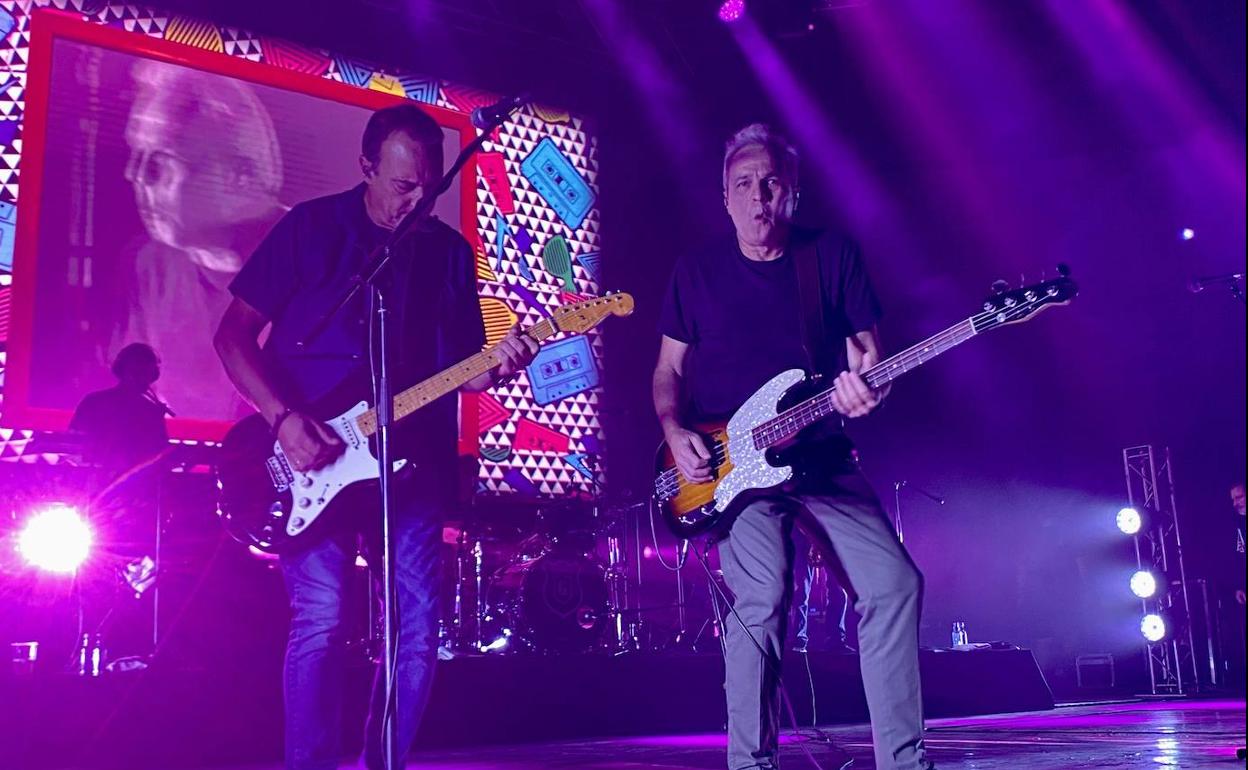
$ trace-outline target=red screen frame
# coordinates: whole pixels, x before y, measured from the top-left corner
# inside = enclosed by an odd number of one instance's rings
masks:
[[[109,49],[361,107],[379,109],[399,103],[417,104],[441,126],[459,132],[461,149],[476,137],[467,114],[316,76],[90,22],[78,16],[52,10],[36,10],[30,19],[30,44],[23,121],[18,214],[15,233],[11,312],[0,426],[23,429],[61,431],[68,427],[72,411],[34,406],[29,402],[36,281],[37,242],[42,193],[53,41],[60,39]],[[476,252],[480,250],[475,213],[476,162],[474,157],[462,168],[460,186],[460,231]],[[231,425],[221,421],[170,417],[166,424],[172,439],[218,441]],[[464,447],[461,439],[461,449],[475,454],[475,447]],[[463,418],[475,421],[475,414],[463,414]]]

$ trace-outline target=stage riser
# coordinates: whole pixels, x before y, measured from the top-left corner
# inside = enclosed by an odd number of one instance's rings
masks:
[[[280,662],[261,666],[254,660],[245,668],[192,671],[151,671],[135,676],[86,681],[57,675],[4,681],[3,727],[14,737],[0,753],[0,767],[181,767],[230,762],[266,761],[281,756]],[[589,656],[505,657],[441,661],[430,706],[418,740],[423,747],[441,747],[595,737],[718,732],[724,728],[723,663],[715,655],[625,655],[613,658]],[[921,658],[926,713],[930,717],[959,716],[1052,708],[1053,700],[1031,654],[1025,651],[984,651],[967,653],[923,652]],[[810,658],[818,720],[822,724],[868,720],[856,655],[811,654]],[[797,654],[786,661],[785,684],[801,725],[811,723],[811,679]],[[356,744],[367,696],[368,671],[362,667],[352,671],[344,730],[348,747]]]

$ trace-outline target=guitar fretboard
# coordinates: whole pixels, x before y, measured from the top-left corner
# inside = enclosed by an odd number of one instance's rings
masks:
[[[435,400],[456,390],[473,379],[489,371],[502,362],[495,345],[454,365],[399,393],[393,400],[394,408],[393,420],[397,422]],[[523,333],[539,343],[559,332],[553,319],[545,319],[526,330]],[[376,408],[359,415],[356,419],[357,425],[364,436],[373,436],[378,429]]]
[[[977,334],[975,318],[969,318],[929,338],[894,355],[865,372],[862,377],[872,389],[879,388],[969,339]],[[835,413],[832,400],[833,387],[817,394],[753,428],[751,432],[755,448],[762,450],[790,440],[802,430],[818,421]]]

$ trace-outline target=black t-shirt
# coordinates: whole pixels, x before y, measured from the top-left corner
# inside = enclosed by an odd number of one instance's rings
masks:
[[[279,378],[286,397],[326,420],[360,400],[373,401],[368,374],[369,292],[364,291],[337,314],[323,333],[304,348],[298,344],[341,295],[347,283],[387,233],[369,220],[364,203],[364,184],[348,191],[299,204],[277,223],[230,285],[230,290],[273,322],[264,350]],[[408,235],[394,251],[386,299],[390,314],[393,389],[395,393],[481,350],[486,340],[476,289],[475,259],[469,244],[448,225],[432,219]],[[457,400],[452,393],[399,422],[393,434],[397,454],[437,476],[454,473]],[[345,393],[350,401],[336,399]]]
[[[125,472],[154,457],[169,446],[162,408],[139,392],[119,386],[87,394],[77,407],[71,419],[69,430],[83,434],[84,439],[83,458],[87,463],[101,467],[115,475]]]
[[[858,245],[836,233],[794,230],[788,250],[778,259],[763,263],[743,256],[734,235],[720,239],[677,262],[661,314],[660,329],[663,335],[691,345],[684,372],[694,420],[728,416],[767,381],[784,370],[810,368],[803,344],[800,295],[794,248],[814,239],[818,258],[827,349],[818,356],[828,370],[821,373],[830,378],[846,368],[845,338],[873,327],[882,313],[862,262]],[[819,434],[836,427],[836,421],[826,421]]]

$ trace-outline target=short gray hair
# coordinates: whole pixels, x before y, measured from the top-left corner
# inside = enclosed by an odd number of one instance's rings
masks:
[[[799,168],[799,155],[794,145],[783,135],[767,124],[755,123],[746,126],[733,134],[726,144],[723,165],[723,185],[727,190],[729,168],[735,157],[749,147],[760,146],[767,150],[779,167],[779,171],[784,178],[795,186],[798,182]]]

